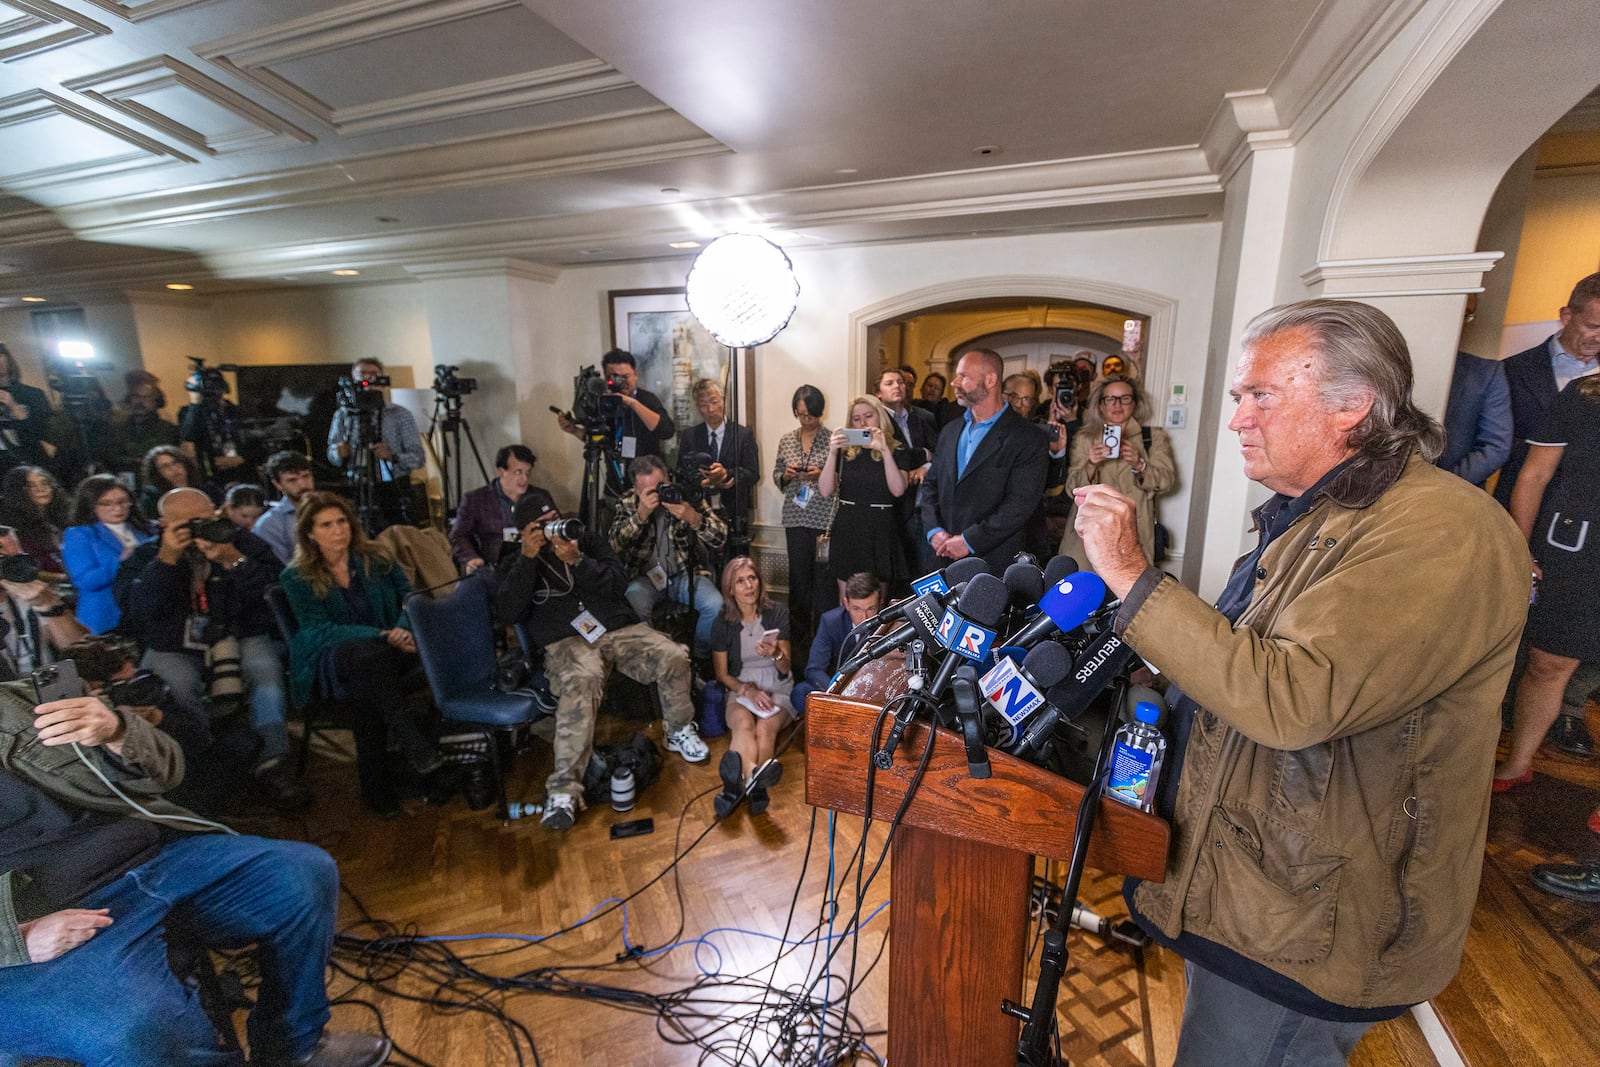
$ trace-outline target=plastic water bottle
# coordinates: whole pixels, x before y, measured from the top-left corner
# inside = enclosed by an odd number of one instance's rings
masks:
[[[543,804],[529,802],[525,803],[512,802],[507,805],[509,819],[514,820],[541,815],[543,811]]]
[[[1135,707],[1135,722],[1122,725],[1115,736],[1109,776],[1106,788],[1109,796],[1128,805],[1148,812],[1152,809],[1160,773],[1164,761],[1166,741],[1156,725],[1160,716],[1160,709],[1153,703],[1141,701]]]
[[[629,767],[621,766],[614,771],[610,779],[610,791],[611,805],[616,812],[629,812],[634,807],[636,794],[634,774]]]

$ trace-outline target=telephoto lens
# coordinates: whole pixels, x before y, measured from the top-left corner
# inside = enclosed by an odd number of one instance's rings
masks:
[[[616,812],[626,812],[632,810],[635,804],[636,786],[633,771],[624,765],[613,771],[610,781],[611,805]]]
[[[35,562],[26,554],[0,556],[0,580],[23,584],[36,580],[39,575],[39,569]]]
[[[549,539],[559,539],[571,541],[577,540],[584,533],[584,526],[581,520],[575,519],[560,519],[547,522],[541,527],[545,537]]]

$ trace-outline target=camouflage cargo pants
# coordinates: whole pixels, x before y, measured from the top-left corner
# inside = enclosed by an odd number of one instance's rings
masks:
[[[640,684],[657,684],[663,710],[664,729],[669,732],[689,722],[694,715],[690,694],[690,666],[686,649],[642,622],[605,633],[592,645],[576,634],[545,647],[545,669],[557,701],[555,737],[553,741],[554,767],[546,783],[546,794],[561,792],[581,797],[583,773],[590,757],[595,720],[609,672],[614,667]]]

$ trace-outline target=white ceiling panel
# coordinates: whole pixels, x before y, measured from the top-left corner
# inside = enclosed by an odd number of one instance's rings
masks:
[[[193,162],[191,158],[159,142],[103,118],[71,102],[44,92],[29,92],[0,100],[0,187],[19,193],[45,184],[57,185],[77,179],[164,165],[177,161]]]
[[[110,29],[103,24],[47,0],[4,0],[0,5],[0,61],[7,62],[111,33]]]

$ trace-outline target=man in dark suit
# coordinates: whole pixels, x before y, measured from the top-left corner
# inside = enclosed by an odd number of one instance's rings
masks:
[[[692,393],[696,408],[704,421],[686,430],[680,444],[680,463],[693,454],[710,455],[712,462],[694,471],[683,471],[685,478],[691,477],[698,482],[715,512],[727,523],[730,532],[725,557],[746,554],[749,546],[749,519],[753,515],[755,486],[759,481],[759,452],[754,436],[747,426],[729,424],[725,418],[725,403],[721,386],[709,379],[700,379],[693,387]]]
[[[1559,311],[1561,330],[1539,344],[1502,361],[1510,394],[1513,437],[1510,456],[1501,471],[1494,491],[1495,499],[1508,508],[1513,487],[1529,452],[1529,439],[1536,434],[1559,393],[1572,379],[1600,371],[1600,272],[1581,279],[1573,289],[1566,306]],[[1550,743],[1564,751],[1585,757],[1594,755],[1594,745],[1583,719],[1583,709],[1600,673],[1590,664],[1582,664],[1569,683],[1563,700],[1562,713],[1549,732]],[[1515,691],[1523,658],[1519,654],[1519,669],[1513,676],[1508,698]]]
[[[1514,434],[1510,457],[1501,471],[1494,497],[1508,509],[1514,483],[1529,451],[1528,438],[1534,434],[1562,388],[1572,380],[1600,369],[1600,292],[1600,272],[1581,279],[1573,289],[1567,305],[1560,310],[1561,330],[1536,346],[1505,359],[1504,367],[1510,394]]]
[[[905,375],[898,368],[886,368],[880,373],[875,394],[890,414],[896,464],[906,472],[908,491],[898,499],[896,513],[902,529],[906,558],[922,572],[938,569],[923,533],[922,521],[916,502],[916,490],[925,476],[938,440],[938,424],[932,412],[910,405]]]
[[[803,678],[791,689],[791,703],[798,714],[804,715],[808,694],[820,690],[826,690],[839,666],[859,649],[862,643],[871,635],[867,632],[851,637],[853,630],[879,611],[883,601],[882,584],[875,574],[859,572],[852,575],[845,581],[842,605],[823,614],[819,621]]]
[[[513,444],[500,447],[495,457],[496,478],[488,484],[464,494],[449,533],[454,559],[469,575],[488,564],[485,575],[491,575],[503,552],[509,546],[514,550],[517,537],[513,516],[516,503],[526,494],[532,494],[540,502],[535,513],[555,509],[554,500],[547,490],[529,483],[536,461],[536,455],[525,445]]]
[[[1039,429],[1022,418],[1005,401],[999,387],[1004,374],[1002,358],[992,350],[974,347],[960,357],[952,383],[957,401],[965,410],[963,417],[943,428],[919,499],[928,542],[938,558],[953,560],[978,554],[995,574],[1001,573],[1024,544],[1024,529],[1043,495],[1048,461],[1046,439]]]

